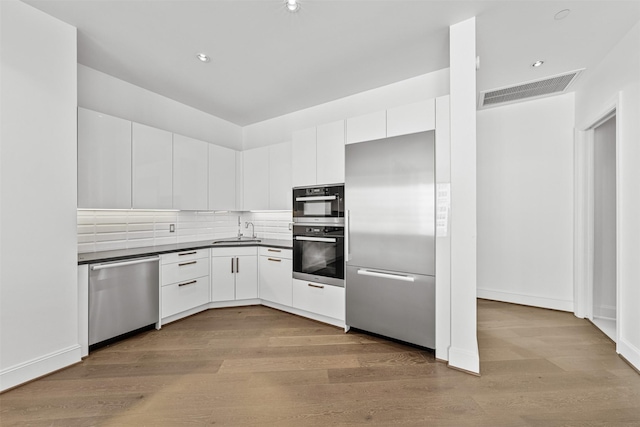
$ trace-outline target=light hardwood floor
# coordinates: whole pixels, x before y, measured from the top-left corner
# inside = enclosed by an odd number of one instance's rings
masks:
[[[489,301],[478,300],[478,335],[481,363],[481,378],[450,369],[434,359],[433,353],[360,333],[353,333],[261,306],[211,310],[99,350],[79,364],[0,395],[0,424],[4,426],[248,426],[416,425],[428,426],[640,426],[640,376],[615,354],[613,343],[592,324],[567,313]]]

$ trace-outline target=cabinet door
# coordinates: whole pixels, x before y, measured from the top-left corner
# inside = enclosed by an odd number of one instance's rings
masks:
[[[408,134],[435,129],[435,99],[415,103],[394,108],[387,111],[387,136],[389,137]]]
[[[131,208],[131,122],[129,121],[88,110],[78,108],[78,208],[98,208],[127,209]]]
[[[208,143],[190,138],[181,135],[173,134],[173,208],[184,210],[208,210]]]
[[[345,178],[345,120],[338,121],[323,125],[317,127],[317,145],[316,149],[317,157],[317,184],[330,184],[343,183]]]
[[[294,132],[293,131],[292,142],[292,187],[316,185],[316,127]]]
[[[269,210],[269,147],[262,147],[260,148],[248,150],[243,152],[243,197],[244,199],[243,210]]]
[[[235,257],[224,256],[222,257],[212,257],[211,260],[212,269],[211,280],[211,299],[213,302],[224,301],[231,301],[235,300]]]
[[[294,279],[293,282],[293,306],[296,308],[340,320],[345,320],[345,289],[341,287],[327,285]]]
[[[261,299],[277,303],[288,306],[292,306],[292,260],[283,258],[260,256],[259,283],[259,293]]]
[[[353,118],[347,119],[346,124],[346,144],[354,143],[384,138],[387,136],[386,127],[386,112],[385,110],[373,113]]]
[[[258,298],[258,286],[257,263],[257,256],[245,256],[241,255],[236,257],[236,272],[235,295],[235,300],[251,299]]]
[[[292,187],[291,174],[292,176],[291,143],[286,143],[269,146],[269,208],[273,210],[292,210]]]
[[[236,151],[227,148],[209,144],[209,187],[208,208],[211,210],[236,210]]]
[[[133,160],[133,208],[166,209],[172,209],[173,205],[172,188],[173,184],[172,173],[172,133],[136,123],[133,123],[132,130]]]

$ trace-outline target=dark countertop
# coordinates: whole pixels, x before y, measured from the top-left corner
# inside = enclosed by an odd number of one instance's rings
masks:
[[[284,249],[292,249],[292,241],[288,240],[264,239],[260,239],[260,242],[241,243],[235,242],[213,244],[213,240],[200,241],[156,246],[95,252],[83,253],[78,254],[78,265],[121,260],[136,258],[189,250],[213,248],[244,247],[272,247]]]

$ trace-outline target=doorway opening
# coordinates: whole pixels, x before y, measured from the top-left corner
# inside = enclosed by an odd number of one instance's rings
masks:
[[[616,118],[615,114],[593,129],[593,173],[593,276],[591,321],[608,336],[616,342],[616,315],[617,311],[616,266],[617,253],[616,246]]]
[[[618,100],[616,99],[600,116],[576,132],[575,147],[574,225],[574,309],[576,317],[587,318],[617,344],[619,340],[618,238],[619,234],[619,199],[618,195],[619,181],[619,153],[617,112]]]

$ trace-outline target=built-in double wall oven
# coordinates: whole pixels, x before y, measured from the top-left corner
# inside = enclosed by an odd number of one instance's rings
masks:
[[[293,277],[297,279],[344,287],[344,235],[344,185],[332,185],[330,186],[302,187],[293,189]]]

